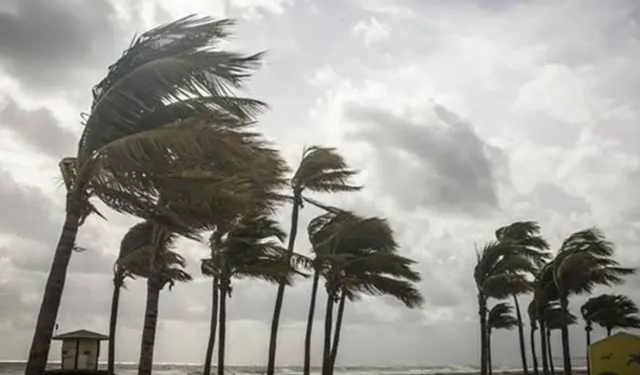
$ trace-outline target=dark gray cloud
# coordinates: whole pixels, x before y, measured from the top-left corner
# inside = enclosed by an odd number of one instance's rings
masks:
[[[91,65],[114,54],[113,44],[119,36],[118,29],[114,25],[115,9],[109,0],[82,1],[60,0],[21,0],[15,2],[15,8],[11,10],[0,10],[0,63],[8,73],[16,78],[29,89],[46,90],[60,90],[60,85],[74,84],[76,79],[84,74],[86,69],[95,67]]]
[[[496,190],[498,183],[494,175],[494,164],[490,157],[487,143],[477,135],[471,126],[454,113],[439,105],[433,107],[437,121],[424,126],[376,109],[350,105],[345,108],[346,115],[349,119],[364,123],[364,129],[351,135],[351,139],[368,142],[373,148],[379,175],[385,177],[378,181],[389,194],[393,196],[404,209],[412,209],[416,207],[435,208],[446,211],[463,212],[479,212],[497,207],[498,201]],[[494,155],[498,149],[494,147]]]
[[[0,129],[6,129],[11,131],[19,136],[37,151],[57,159],[73,154],[75,145],[77,138],[72,132],[60,126],[58,121],[50,110],[46,108],[41,108],[33,110],[29,110],[22,108],[11,98],[7,98],[4,102],[0,101]]]

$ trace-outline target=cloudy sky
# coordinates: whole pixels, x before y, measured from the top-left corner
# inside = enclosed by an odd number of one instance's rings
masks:
[[[306,144],[336,145],[353,166],[360,169],[365,191],[345,197],[316,197],[370,215],[388,216],[407,255],[418,258],[426,304],[423,310],[408,311],[389,299],[367,299],[347,307],[339,364],[408,365],[477,364],[478,342],[474,288],[471,277],[475,247],[490,239],[495,228],[516,220],[538,220],[555,248],[570,232],[598,225],[617,246],[619,259],[630,265],[640,265],[640,201],[636,198],[640,185],[640,69],[639,11],[637,2],[620,0],[507,1],[501,0],[193,0],[0,0],[0,337],[15,344],[0,346],[0,359],[25,359],[52,254],[62,224],[63,194],[56,161],[73,153],[81,128],[81,112],[88,111],[92,89],[136,33],[191,13],[239,18],[238,33],[228,48],[248,52],[269,51],[265,63],[250,83],[250,94],[272,105],[260,122],[260,129],[278,143],[293,165]],[[107,222],[94,218],[81,228],[78,243],[89,250],[73,255],[59,317],[60,332],[82,328],[106,332],[111,291],[111,267],[123,233],[137,220],[111,213]],[[158,362],[200,362],[204,356],[209,316],[210,281],[199,276],[198,263],[206,253],[204,245],[184,240],[179,247],[189,259],[194,282],[162,293],[156,356]],[[228,362],[238,364],[265,364],[274,288],[257,282],[239,282],[229,306]],[[302,281],[287,294],[279,348],[279,364],[300,364],[309,285]],[[143,281],[133,281],[121,298],[118,360],[133,361],[138,357],[145,293]],[[496,336],[496,363],[518,365],[515,332]],[[619,289],[640,303],[640,276]],[[572,332],[576,357],[583,353],[583,331],[577,326]],[[319,212],[304,208],[301,226]],[[298,242],[299,251],[308,251],[304,234]],[[50,358],[58,358],[59,347],[55,344]],[[281,224],[289,225],[286,209]]]

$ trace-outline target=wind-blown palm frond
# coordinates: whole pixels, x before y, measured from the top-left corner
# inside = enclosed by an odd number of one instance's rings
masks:
[[[115,210],[171,225],[181,232],[187,228],[198,230],[211,229],[211,222],[229,220],[235,207],[236,213],[263,203],[273,207],[278,190],[287,183],[283,176],[288,170],[283,159],[250,125],[265,105],[259,101],[234,96],[232,90],[241,87],[261,58],[261,54],[247,56],[219,50],[215,42],[229,36],[233,21],[190,16],[142,34],[110,69],[107,77],[94,88],[94,101],[79,146],[73,190],[81,201],[95,195]],[[160,196],[175,203],[167,208],[157,205]]]
[[[546,328],[551,330],[555,330],[560,329],[565,325],[570,325],[575,324],[577,320],[576,316],[567,311],[568,312],[564,312],[557,302],[549,305],[544,309],[542,316],[546,324]]]
[[[357,173],[357,171],[349,168],[343,157],[337,153],[335,148],[312,146],[304,149],[301,161],[299,166],[291,180],[291,184],[294,189],[301,192],[306,189],[316,192],[329,192],[356,191],[362,188],[352,184],[351,180]]]
[[[617,261],[611,259],[614,250],[611,244],[600,231],[594,228],[576,232],[564,241],[553,263],[553,279],[559,291],[566,295],[574,294],[589,293],[598,285],[605,285],[609,286],[620,284],[624,281],[623,277],[637,272],[634,268],[621,267]]]
[[[301,274],[297,270],[297,265],[304,262],[302,257],[292,257],[291,261],[287,262],[286,250],[280,243],[286,239],[286,235],[275,220],[267,214],[260,213],[243,216],[228,228],[220,228],[220,232],[214,232],[210,242],[211,250],[211,258],[203,259],[201,267],[203,275],[220,278],[222,288],[229,287],[232,278],[250,278],[259,279],[269,282],[277,282],[281,279],[284,283],[291,284],[293,274]]]
[[[178,235],[149,221],[144,221],[135,225],[126,233],[121,242],[120,256],[116,265],[135,276],[146,278],[157,277],[161,286],[167,285],[171,288],[176,281],[186,282],[191,280],[191,276],[182,270],[186,265],[186,259],[178,253],[172,250]]]
[[[337,285],[346,295],[351,301],[359,299],[358,292],[376,296],[390,296],[400,301],[408,308],[415,308],[421,306],[424,300],[420,292],[411,282],[373,273],[354,276],[347,276],[341,280]]]
[[[589,323],[593,322],[610,331],[616,328],[640,328],[640,319],[638,315],[639,310],[636,304],[628,297],[623,295],[607,294],[603,294],[596,297],[592,297],[583,304],[581,308],[581,312],[585,320]]]
[[[488,314],[487,321],[488,327],[491,329],[505,329],[510,330],[517,326],[517,320],[512,314],[513,309],[511,305],[503,302],[495,305],[491,308]]]
[[[549,243],[540,234],[540,227],[538,223],[533,221],[526,221],[524,222],[515,222],[507,226],[502,227],[497,230],[495,234],[498,241],[511,243],[513,247],[512,251],[515,251],[528,259],[537,267],[541,267],[550,259],[551,255],[547,250],[549,249]]]

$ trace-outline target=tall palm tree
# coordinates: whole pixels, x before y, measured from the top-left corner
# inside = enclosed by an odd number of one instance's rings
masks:
[[[487,375],[488,365],[488,341],[487,316],[488,312],[487,305],[488,298],[505,299],[515,294],[519,294],[530,289],[530,283],[527,277],[536,269],[527,255],[519,251],[520,247],[509,241],[496,241],[486,244],[482,250],[477,253],[477,263],[474,269],[474,278],[478,293],[478,298],[481,342],[481,375]]]
[[[503,242],[510,242],[516,251],[524,255],[532,264],[535,268],[539,268],[548,261],[551,255],[547,250],[549,249],[549,244],[540,234],[540,227],[538,223],[533,221],[521,221],[499,228],[495,234],[497,240]],[[518,295],[528,293],[532,291],[531,287],[527,285],[516,285],[513,291],[512,295],[514,303],[517,322],[522,365],[524,375],[529,375],[528,370],[523,321],[518,298]]]
[[[368,255],[356,255],[344,258],[336,263],[337,258],[333,258],[325,274],[326,281],[327,303],[325,315],[325,328],[323,360],[323,375],[333,375],[340,337],[346,300],[357,301],[362,294],[388,296],[395,298],[409,308],[416,308],[422,305],[423,297],[413,283],[420,281],[420,275],[411,268],[415,261],[393,253],[373,252]],[[332,327],[332,315],[335,303],[338,303],[335,327]],[[330,334],[333,328],[333,340]]]
[[[493,330],[500,329],[510,330],[516,327],[518,323],[516,318],[512,315],[513,307],[507,303],[501,302],[492,307],[488,314],[487,323],[488,351],[487,358],[489,374],[492,374],[491,345],[491,335]]]
[[[576,294],[589,293],[598,285],[610,286],[623,283],[625,275],[635,274],[635,269],[631,268],[621,267],[618,262],[613,259],[614,251],[613,246],[597,228],[591,228],[574,233],[564,240],[554,260],[550,262],[555,286],[557,290],[561,308],[564,313],[568,313],[569,296]],[[561,327],[564,375],[572,375],[572,370],[568,328],[566,324]]]
[[[131,252],[146,244],[142,243],[136,243],[131,241],[139,241],[141,238],[133,232],[129,232],[123,238],[121,242],[119,254],[114,266],[113,272],[114,276],[113,281],[114,287],[112,295],[109,330],[108,354],[107,373],[113,375],[115,372],[115,347],[116,341],[117,321],[119,308],[120,290],[125,287],[125,280],[128,278],[134,279],[136,276],[135,270],[130,269],[126,263],[123,263],[124,258],[130,255]]]
[[[85,122],[76,157],[62,159],[60,167],[67,188],[64,225],[53,259],[36,323],[26,369],[26,375],[40,375],[45,369],[52,335],[59,308],[67,270],[78,230],[90,213],[98,211],[89,202],[90,197],[97,197],[117,211],[160,221],[180,232],[201,227],[200,217],[192,217],[179,205],[157,206],[160,193],[175,191],[182,195],[195,192],[185,187],[198,187],[197,201],[213,208],[214,216],[223,216],[245,198],[242,193],[255,186],[246,182],[270,177],[269,169],[282,170],[284,163],[278,153],[268,148],[262,138],[246,126],[266,106],[259,101],[234,96],[233,89],[241,87],[261,59],[261,54],[245,55],[218,50],[215,42],[229,36],[233,21],[190,16],[146,32],[136,39],[119,60],[109,68],[108,74],[93,90],[93,103]],[[206,194],[202,193],[202,185],[207,185]]]
[[[157,324],[160,291],[168,285],[170,291],[176,282],[186,282],[191,280],[191,276],[183,270],[186,265],[185,259],[173,250],[174,245],[177,235],[155,223],[148,221],[144,221],[133,226],[125,236],[122,243],[133,246],[125,252],[129,254],[119,260],[120,264],[136,275],[147,279],[147,295],[144,324],[142,335],[140,357],[138,369],[138,375],[150,375],[152,370],[155,339]]]
[[[325,192],[330,193],[355,191],[360,190],[360,186],[354,185],[351,181],[357,172],[349,168],[343,157],[337,153],[334,148],[311,146],[303,150],[301,162],[290,180],[290,186],[292,190],[292,197],[291,228],[289,232],[289,239],[287,249],[288,254],[293,254],[298,227],[299,211],[303,205],[305,192]],[[286,284],[283,280],[278,287],[271,326],[267,370],[267,375],[274,375],[277,344],[277,339],[280,317],[284,299],[284,293]]]
[[[323,354],[323,374],[332,374],[336,360],[346,300],[355,301],[363,294],[378,295],[388,295],[400,300],[409,307],[417,307],[422,301],[422,297],[412,284],[419,280],[419,275],[410,268],[414,261],[396,254],[398,246],[394,238],[393,233],[387,221],[377,217],[363,218],[346,211],[339,210],[321,215],[311,221],[308,228],[309,236],[315,258],[312,263],[314,267],[314,278],[305,341],[305,373],[309,373],[310,353],[310,343],[317,290],[319,277],[323,277],[328,295],[325,322],[325,332]],[[335,328],[333,324],[333,309],[338,302],[337,316]]]
[[[580,310],[582,316],[585,323],[586,345],[587,371],[587,375],[591,375],[591,372],[589,356],[589,348],[591,344],[591,333],[593,330],[593,323],[596,318],[598,312],[602,311],[602,305],[609,305],[606,301],[611,295],[603,294],[598,296],[589,298],[581,307]]]
[[[543,374],[547,375],[551,372],[549,370],[551,360],[548,356],[547,327],[544,317],[545,313],[550,306],[558,304],[558,291],[554,281],[553,272],[553,264],[550,262],[540,268],[532,284],[534,290],[532,302],[532,308],[536,317],[539,326],[540,342],[542,361]]]
[[[209,336],[205,357],[203,375],[210,375],[217,330],[217,325],[219,317],[218,313],[219,295],[219,280],[217,276],[212,276],[212,301]],[[209,259],[213,259],[215,253],[219,252],[221,244],[222,238],[225,232],[222,228],[216,228],[212,233],[209,240],[209,247],[211,250],[211,255]],[[203,275],[208,276],[213,272],[204,260],[201,265],[201,271]]]
[[[537,324],[539,317],[536,309],[536,305],[533,299],[529,304],[527,310],[529,319],[530,327],[530,344],[531,354],[533,369],[535,375],[539,375],[538,364],[538,360],[536,350],[535,332],[538,329]]]
[[[351,231],[351,233],[360,233],[362,237],[370,240],[364,245],[375,247],[378,251],[391,252],[396,250],[397,246],[390,227],[384,219],[370,219],[365,222],[357,221],[358,217],[347,211],[339,210],[332,210],[311,220],[308,226],[308,235],[315,257],[311,263],[313,271],[313,279],[308,317],[305,338],[305,348],[303,374],[310,375],[311,340],[319,280],[324,268],[330,257],[345,257],[340,253],[355,246],[347,246],[346,237],[347,230],[351,227],[350,223],[359,224],[359,232]],[[343,238],[339,239],[338,234],[343,234]],[[336,244],[343,245],[338,248]]]
[[[224,375],[225,338],[226,332],[226,298],[231,296],[233,278],[254,278],[276,283],[284,280],[290,285],[294,270],[289,263],[285,248],[280,244],[286,238],[286,234],[280,229],[277,222],[265,214],[243,216],[212,249],[211,258],[203,260],[202,268],[205,275],[213,277],[218,280],[219,296],[219,311],[218,366],[218,375]]]
[[[553,360],[553,352],[551,340],[551,332],[554,330],[558,330],[567,325],[576,324],[577,318],[569,312],[563,312],[558,303],[550,303],[545,309],[542,318],[545,322],[546,328],[546,340],[551,373],[553,375],[555,374],[555,366]]]

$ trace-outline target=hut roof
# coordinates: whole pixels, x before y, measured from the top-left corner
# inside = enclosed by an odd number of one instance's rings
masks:
[[[82,329],[54,336],[52,339],[55,340],[78,339],[83,339],[104,340],[108,340],[108,336],[98,333]]]

